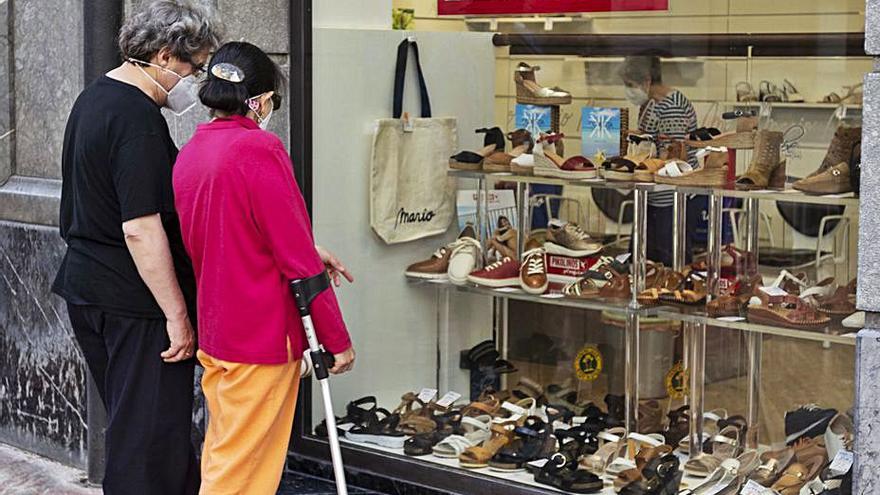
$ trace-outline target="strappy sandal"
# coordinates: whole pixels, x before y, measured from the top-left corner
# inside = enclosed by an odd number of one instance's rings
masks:
[[[348,403],[346,407],[346,415],[340,418],[336,418],[337,427],[349,424],[358,425],[367,422],[371,414],[374,414],[377,408],[377,401],[375,396],[366,396]],[[326,420],[315,427],[315,435],[321,437],[328,437]],[[344,430],[337,428],[339,436],[344,436],[345,432]],[[371,407],[363,407],[368,405]]]
[[[801,94],[797,90],[789,80],[785,79],[784,78],[783,83],[782,91],[784,95],[785,101],[793,103],[803,103],[805,100]]]
[[[477,469],[487,467],[490,459],[503,447],[510,443],[514,437],[515,429],[519,424],[515,420],[502,423],[493,423],[490,427],[491,433],[491,437],[480,445],[471,447],[467,449],[459,455],[459,463],[462,468],[471,469]]]
[[[686,141],[687,145],[694,148],[717,147],[723,147],[731,149],[753,149],[758,125],[758,117],[751,111],[746,111],[739,110],[723,114],[723,118],[726,120],[736,119],[735,130],[718,134],[713,136],[709,139],[691,139]]]
[[[647,305],[655,305],[659,303],[660,297],[670,293],[681,284],[685,276],[677,271],[660,266],[658,268],[659,273],[654,277],[653,284],[648,284],[646,279],[646,285],[653,285],[653,287],[648,287],[637,296],[637,300],[640,304]]]
[[[591,179],[596,178],[597,174],[596,168],[588,158],[581,156],[573,156],[566,159],[559,155],[550,145],[559,142],[565,135],[560,133],[546,135],[542,134],[536,145],[533,153],[535,165],[534,174],[539,176],[578,180],[579,179]]]
[[[666,444],[672,447],[677,447],[681,441],[689,435],[690,429],[689,424],[690,414],[689,412],[690,408],[687,404],[667,413],[668,422],[662,433],[666,440]]]
[[[552,434],[552,427],[536,416],[532,416],[526,419],[525,423],[514,430],[516,437],[507,445],[501,448],[488,462],[489,468],[494,471],[505,472],[517,472],[525,470],[525,464],[555,452],[556,442]]]
[[[706,278],[693,269],[684,277],[676,288],[670,292],[669,291],[659,294],[660,301],[691,305],[695,305],[702,304],[705,300],[707,295],[706,286]]]
[[[854,296],[856,289],[856,279],[852,279],[846,286],[838,287],[832,296],[825,298],[820,298],[819,301],[818,311],[832,317],[841,318],[848,316],[856,311]]]
[[[762,289],[758,289],[750,301],[748,308],[748,318],[750,322],[774,326],[780,325],[796,328],[812,329],[825,327],[831,321],[829,317],[820,313],[799,297],[788,294],[782,295],[771,295]]]
[[[760,460],[761,464],[751,473],[750,478],[763,486],[768,487],[772,485],[789,466],[794,460],[794,451],[790,448],[786,448],[779,450],[766,452],[760,455]]]
[[[737,97],[737,102],[751,102],[758,101],[758,96],[755,92],[750,83],[745,81],[740,81],[735,85],[735,89]]]
[[[379,408],[369,415],[369,417],[365,424],[355,426],[346,432],[345,438],[351,441],[359,443],[369,443],[389,448],[402,449],[407,438],[408,437],[397,429],[400,421],[400,415],[389,413],[386,409]]]
[[[620,473],[626,470],[636,468],[635,457],[642,449],[659,447],[664,444],[665,440],[661,434],[643,434],[632,432],[625,436],[627,437],[619,445],[617,456],[605,469],[606,474],[616,476]]]
[[[744,433],[740,428],[731,425],[721,429],[719,433],[711,439],[713,445],[711,454],[707,454],[703,453],[688,460],[685,464],[684,469],[687,474],[696,477],[708,477],[727,459],[735,458],[740,452],[744,438]]]
[[[474,417],[468,416],[464,416],[461,420],[459,432],[445,437],[432,447],[432,452],[436,457],[443,458],[457,458],[468,449],[479,445],[488,440],[491,435],[490,430],[491,420],[489,416],[480,416]]]
[[[637,166],[637,163],[625,157],[613,157],[602,163],[603,176],[606,180],[615,181],[632,181],[634,172]]]
[[[461,434],[461,429],[460,424],[464,418],[461,411],[451,411],[444,414],[435,416],[431,418],[435,424],[434,430],[417,434],[406,440],[404,447],[404,453],[408,456],[421,456],[431,454],[435,445],[442,440],[453,434]],[[490,416],[484,416],[487,422]]]
[[[780,102],[784,101],[784,94],[776,85],[764,79],[759,85],[759,97],[762,102]]]
[[[680,160],[673,160],[668,162],[656,173],[654,178],[656,183],[697,187],[719,187],[724,185],[727,181],[727,166],[709,168],[705,167],[694,167],[688,162]]]
[[[580,299],[588,299],[598,297],[601,289],[610,282],[613,277],[613,269],[607,267],[603,267],[599,270],[588,270],[582,274],[580,279],[565,286],[562,291],[565,296]]]
[[[516,87],[516,99],[518,103],[544,106],[551,105],[566,105],[571,103],[572,97],[570,93],[559,88],[548,88],[539,85],[536,80],[535,72],[541,69],[539,66],[531,66],[521,61],[516,68],[514,74],[514,79]]]
[[[672,448],[668,445],[663,444],[657,447],[648,447],[641,449],[635,457],[636,468],[627,470],[620,472],[614,480],[614,489],[619,492],[626,486],[630,484],[644,479],[643,471],[650,462],[665,455],[672,453]]]
[[[577,469],[577,460],[561,452],[554,455],[538,472],[535,476],[535,482],[553,487],[564,492],[582,494],[597,493],[602,490],[604,483],[599,476],[585,470]]]
[[[622,440],[626,433],[625,429],[621,427],[616,427],[597,433],[598,447],[594,453],[583,456],[580,461],[580,467],[586,470],[600,475],[604,474],[605,470],[613,461],[620,450]]]
[[[482,133],[486,134],[484,141],[484,148],[476,152],[470,151],[462,151],[450,157],[449,164],[450,168],[461,170],[475,171],[481,170],[484,159],[496,151],[504,151],[505,147],[504,135],[500,128],[496,127],[490,128],[482,128],[475,130],[475,133]]]

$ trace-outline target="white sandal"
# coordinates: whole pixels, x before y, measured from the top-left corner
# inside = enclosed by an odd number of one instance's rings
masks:
[[[463,417],[461,421],[461,426],[465,433],[464,435],[452,435],[444,439],[432,448],[434,456],[442,458],[458,458],[461,453],[472,447],[479,445],[488,439],[491,435],[490,429],[491,417],[487,415],[476,417]]]

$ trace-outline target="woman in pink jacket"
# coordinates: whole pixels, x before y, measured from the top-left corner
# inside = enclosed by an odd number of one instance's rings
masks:
[[[291,161],[279,138],[264,129],[281,102],[277,90],[284,85],[280,68],[259,48],[249,43],[233,42],[220,47],[210,62],[207,78],[199,92],[200,101],[212,111],[213,120],[199,126],[192,139],[181,151],[173,170],[174,195],[186,249],[192,259],[198,286],[199,359],[206,369],[202,381],[210,418],[202,458],[202,494],[225,493],[274,494],[279,484],[292,427],[302,355],[307,346],[294,301],[288,287],[289,280],[308,277],[329,268],[338,286],[338,274],[351,278],[334,257],[315,246],[304,201],[293,175]],[[316,299],[311,309],[319,340],[337,359],[333,373],[347,372],[353,364],[354,352],[333,291],[327,291]]]

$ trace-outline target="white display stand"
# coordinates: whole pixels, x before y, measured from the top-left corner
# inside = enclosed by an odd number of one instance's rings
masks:
[[[374,394],[383,407],[394,408],[403,393],[427,387],[440,388],[440,395],[451,389],[468,396],[468,374],[458,369],[458,352],[492,336],[491,300],[410,287],[403,274],[406,265],[425,258],[457,235],[457,226],[451,225],[446,238],[436,237],[389,247],[369,227],[369,183],[371,146],[375,120],[391,117],[397,45],[408,36],[415,35],[435,117],[457,117],[459,149],[480,149],[483,135],[475,135],[473,129],[494,125],[495,62],[490,33],[434,33],[360,29],[356,30],[319,28],[314,30],[313,174],[312,203],[316,242],[335,252],[352,271],[357,281],[336,291],[357,352],[355,372],[333,379],[333,396],[338,414],[350,400]],[[418,112],[418,86],[411,62],[405,94],[405,111]],[[455,315],[441,314],[441,307],[454,307]],[[441,304],[444,297],[455,298],[452,305]]]

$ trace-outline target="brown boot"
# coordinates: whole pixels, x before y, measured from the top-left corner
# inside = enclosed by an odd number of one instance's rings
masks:
[[[850,163],[855,144],[861,140],[862,126],[852,127],[841,125],[836,131],[825,157],[817,170],[807,176],[808,178],[820,174],[842,162]]]
[[[738,189],[761,189],[769,187],[781,188],[784,184],[785,179],[784,170],[784,162],[780,158],[780,151],[783,140],[783,132],[760,130],[756,132],[754,149],[752,161],[745,174],[741,175],[736,182]],[[782,174],[778,169],[782,168]]]
[[[842,162],[818,174],[809,176],[794,183],[792,187],[808,194],[820,195],[829,194],[838,194],[852,191],[852,185],[850,181],[850,172],[849,163]]]

